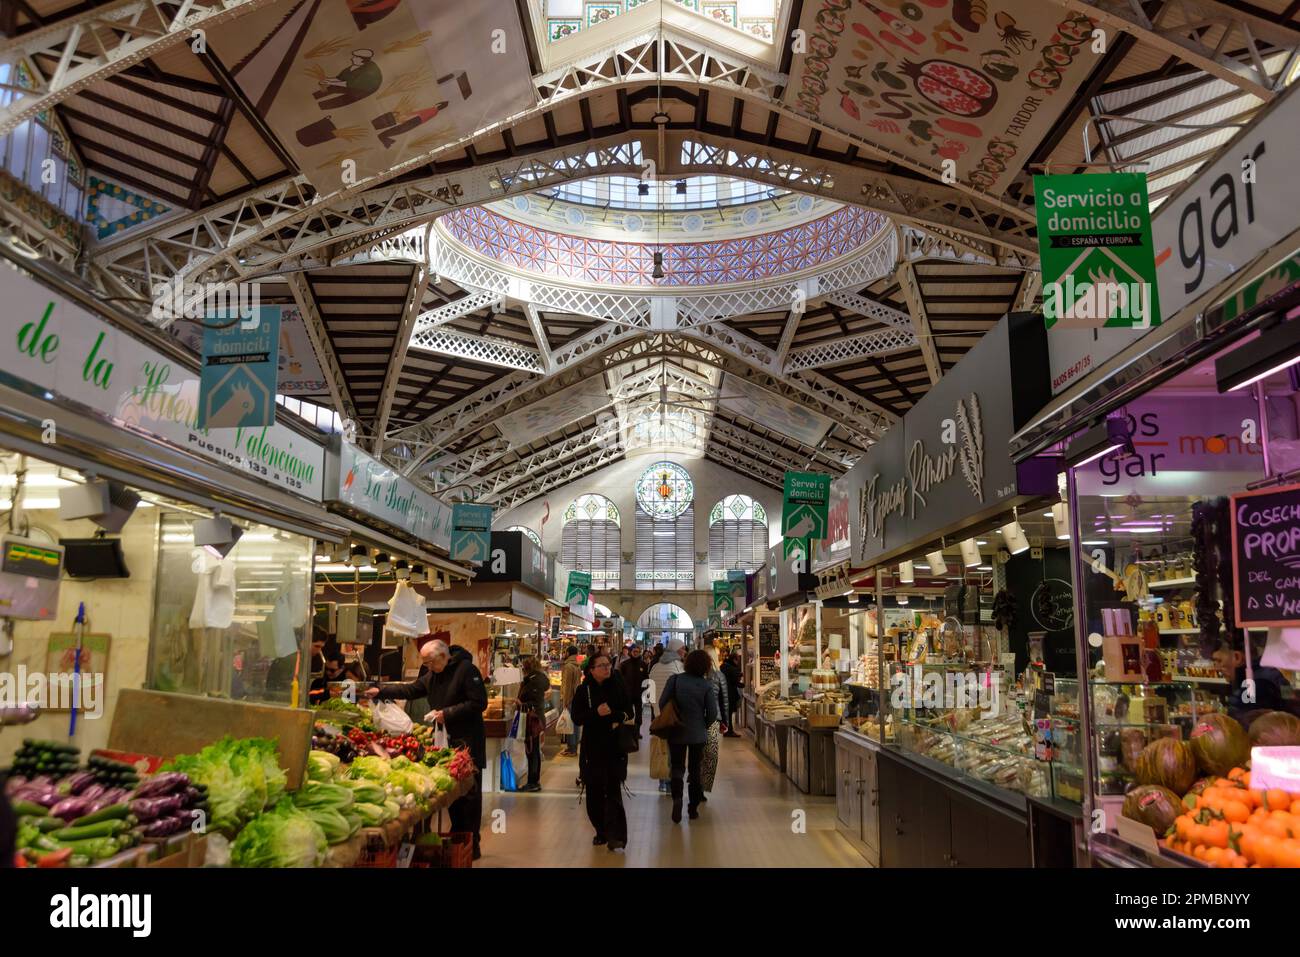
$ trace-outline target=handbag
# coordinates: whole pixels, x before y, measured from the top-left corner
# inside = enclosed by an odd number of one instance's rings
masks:
[[[619,751],[625,754],[633,753],[639,750],[639,728],[634,719],[626,719],[617,727],[616,738]]]
[[[653,737],[650,744],[650,775],[653,780],[669,780],[671,776],[670,757],[668,744],[663,738]]]
[[[672,736],[681,729],[682,723],[677,711],[675,699],[675,674],[669,681],[669,685],[673,686],[674,697],[669,699],[651,723],[650,728],[651,735],[666,739]]]

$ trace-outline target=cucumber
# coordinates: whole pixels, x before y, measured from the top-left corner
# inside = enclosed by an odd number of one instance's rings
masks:
[[[128,829],[127,821],[117,819],[100,821],[86,825],[66,827],[54,832],[53,837],[62,842],[68,842],[99,838],[111,838]]]
[[[129,805],[125,803],[117,803],[103,808],[98,811],[85,815],[73,821],[71,827],[80,828],[104,822],[125,819],[129,813]]]
[[[28,801],[22,800],[18,800],[11,803],[15,813],[19,815],[25,815],[35,817],[44,817],[48,815],[48,809],[41,805]]]
[[[62,829],[66,825],[58,818],[47,816],[35,820],[35,825],[42,833],[48,833]]]

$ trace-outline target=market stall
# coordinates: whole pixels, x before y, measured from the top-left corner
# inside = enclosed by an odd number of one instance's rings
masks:
[[[1300,433],[1292,350],[1278,345],[1300,296],[1300,262],[1294,240],[1236,277],[1195,314],[1181,312],[1117,357],[1117,368],[1086,377],[1014,438],[1017,459],[1026,460],[1052,447],[1063,448],[1071,547],[1076,654],[1085,665],[1074,680],[1051,682],[1054,764],[1079,792],[1087,815],[1102,824],[1088,836],[1092,861],[1103,866],[1166,866],[1207,861],[1217,866],[1297,866],[1287,834],[1275,848],[1261,829],[1300,784],[1283,773],[1253,784],[1273,767],[1275,748],[1300,744],[1300,703],[1296,696],[1299,657],[1287,641],[1293,578],[1281,543],[1291,540]]]

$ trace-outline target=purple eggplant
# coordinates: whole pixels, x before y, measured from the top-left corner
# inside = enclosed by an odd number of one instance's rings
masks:
[[[189,777],[183,772],[166,772],[154,776],[139,784],[135,790],[135,796],[139,798],[163,796],[171,793],[177,790],[189,787]]]
[[[149,838],[157,838],[166,837],[184,830],[189,824],[188,819],[178,816],[160,818],[146,825],[142,832],[143,836]]]
[[[40,788],[29,785],[10,796],[15,800],[24,800],[33,802],[49,808],[67,799],[60,795],[54,787]]]
[[[82,797],[69,797],[59,801],[50,808],[50,816],[60,818],[64,820],[73,820],[90,813],[90,808],[95,799]]]
[[[19,775],[14,775],[6,779],[4,786],[4,793],[8,796],[12,796],[13,793],[23,787],[27,786],[29,782],[25,776]]]
[[[183,796],[179,795],[170,795],[159,797],[134,799],[130,803],[131,812],[144,824],[175,815],[182,810]]]
[[[77,796],[93,799],[101,797],[108,789],[103,785],[98,783],[93,783],[83,790],[79,792]]]
[[[72,796],[82,795],[89,787],[95,783],[95,773],[90,771],[81,771],[75,773],[61,783],[61,787],[66,789],[66,793]]]
[[[191,785],[185,789],[184,804],[187,807],[192,807],[202,803],[204,799],[203,793]]]
[[[88,813],[94,813],[104,808],[123,801],[127,798],[128,793],[125,789],[119,788],[113,788],[105,791],[94,798]]]

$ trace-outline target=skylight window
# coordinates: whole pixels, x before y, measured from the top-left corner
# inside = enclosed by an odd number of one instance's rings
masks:
[[[676,5],[704,16],[718,23],[768,43],[774,40],[776,20],[781,8],[781,0],[672,0]],[[645,4],[645,0],[544,0],[545,25],[547,38],[550,43],[560,42],[588,28],[596,27]]]
[[[604,208],[678,211],[688,209],[711,209],[720,206],[743,205],[777,198],[789,194],[788,190],[746,180],[709,175],[687,177],[683,179],[664,178],[648,181],[632,176],[606,176],[572,182],[544,191],[543,195],[567,202]]]

